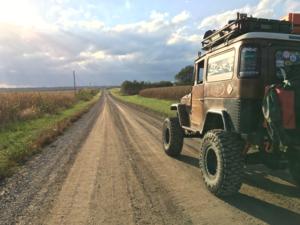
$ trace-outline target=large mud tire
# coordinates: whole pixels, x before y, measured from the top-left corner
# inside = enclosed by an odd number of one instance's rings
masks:
[[[181,153],[183,145],[184,133],[184,132],[180,125],[179,121],[180,120],[176,117],[172,118],[166,118],[163,124],[163,130],[162,134],[163,148],[166,154],[173,157],[179,156]]]
[[[241,186],[242,182],[244,164],[244,160],[242,156],[242,151],[244,146],[244,142],[238,134],[221,130],[212,130],[207,133],[204,137],[201,146],[199,164],[200,162],[200,168],[205,184],[209,190],[211,192],[218,197],[222,197],[232,195],[238,192]]]

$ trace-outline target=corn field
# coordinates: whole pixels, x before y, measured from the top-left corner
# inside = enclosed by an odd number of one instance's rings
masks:
[[[139,92],[139,95],[145,97],[161,99],[174,100],[178,100],[185,95],[191,92],[192,86],[174,86],[172,87],[153,88],[151,88],[145,89]]]
[[[34,92],[30,92],[0,93],[0,127],[11,122],[22,121],[26,120],[40,117],[44,115],[58,113],[59,111],[70,107],[80,100],[87,100],[96,94],[90,90],[81,90],[75,95],[73,91],[64,91]]]

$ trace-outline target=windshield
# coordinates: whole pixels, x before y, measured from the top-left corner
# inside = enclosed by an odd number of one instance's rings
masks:
[[[298,77],[300,77],[300,50],[281,50],[277,51],[275,56],[276,60],[276,74],[278,78],[283,80],[286,79],[292,79]]]

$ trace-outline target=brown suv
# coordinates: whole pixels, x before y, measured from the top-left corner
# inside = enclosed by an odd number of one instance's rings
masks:
[[[244,162],[264,163],[271,168],[280,169],[289,166],[290,171],[296,181],[300,183],[300,141],[296,138],[300,138],[300,84],[300,35],[294,33],[293,29],[296,25],[289,21],[271,20],[248,17],[243,14],[238,14],[238,18],[220,30],[207,32],[202,43],[205,54],[200,56],[195,60],[194,73],[194,85],[190,94],[182,98],[180,103],[171,106],[171,110],[177,110],[177,117],[166,119],[163,126],[163,148],[167,154],[174,157],[180,155],[184,138],[197,137],[202,138],[200,149],[200,168],[205,183],[208,189],[217,196],[224,196],[234,194],[241,188]]]

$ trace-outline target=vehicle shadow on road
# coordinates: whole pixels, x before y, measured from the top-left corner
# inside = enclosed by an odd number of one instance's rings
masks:
[[[284,208],[274,205],[244,194],[240,193],[236,195],[231,197],[223,198],[224,201],[240,210],[244,211],[244,212],[253,216],[263,221],[268,224],[277,225],[288,224],[290,225],[299,224],[300,218],[300,214],[294,212]]]
[[[300,214],[264,201],[257,198],[253,196],[249,196],[241,193],[239,193],[231,197],[223,198],[224,201],[234,207],[244,212],[269,224],[276,225],[287,224],[291,225],[296,224],[300,224]],[[263,167],[259,166],[254,166],[246,169],[244,178],[243,183],[247,184],[247,185],[282,195],[296,198],[300,198],[300,193],[298,188],[292,185],[287,173],[283,171],[279,172],[273,172]],[[194,167],[199,168],[199,163],[198,158],[192,156],[186,155],[181,155],[175,159]],[[269,176],[281,179],[277,182],[270,179]]]
[[[259,171],[255,170],[257,171],[246,171],[244,179],[244,183],[248,184],[248,185],[269,191],[274,193],[279,194],[290,197],[296,198],[300,198],[300,189],[296,186],[289,180],[287,179],[283,179],[275,173],[267,173],[263,171]],[[270,179],[270,176],[281,179],[283,181],[275,181]]]
[[[251,166],[251,168],[246,168],[244,178],[242,182],[248,185],[254,187],[278,194],[284,195],[289,197],[300,198],[300,189],[294,185],[292,179],[289,179],[289,174],[284,171],[272,171],[262,166]],[[189,165],[196,168],[199,168],[199,159],[195,157],[183,154],[175,158],[180,161]],[[281,179],[283,182],[275,181],[270,179],[269,176]]]
[[[175,158],[177,160],[185,163],[190,165],[191,166],[198,168],[199,168],[199,159],[188,155],[183,155],[183,154]]]

